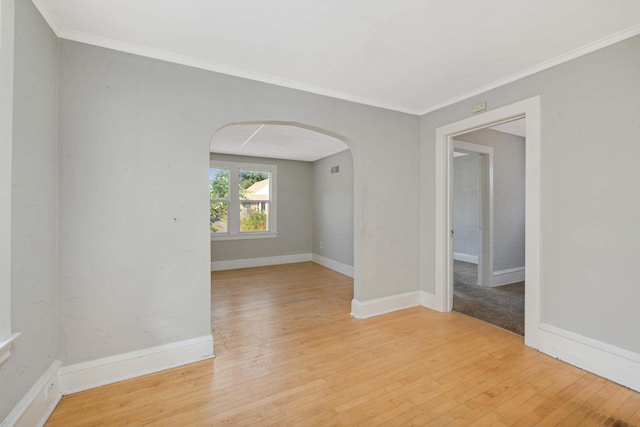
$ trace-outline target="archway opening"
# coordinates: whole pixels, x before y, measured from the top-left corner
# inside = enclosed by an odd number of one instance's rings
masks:
[[[217,130],[210,143],[210,195],[211,271],[311,261],[354,278],[354,178],[353,157],[346,138],[326,130],[295,122],[253,121],[228,124]]]

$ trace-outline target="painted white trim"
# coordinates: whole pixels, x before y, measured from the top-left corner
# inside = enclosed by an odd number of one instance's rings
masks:
[[[538,324],[538,342],[540,351],[551,356],[637,391],[640,391],[640,354],[596,340],[547,324]],[[429,309],[440,311],[441,299],[435,295],[422,291],[416,291],[362,302],[352,299],[352,316],[358,319],[364,319],[416,306],[422,306]]]
[[[438,304],[438,302],[435,294],[432,294],[425,291],[420,291],[420,305],[421,305],[426,308],[437,311],[442,311]]]
[[[0,365],[10,357],[12,344],[20,335],[20,333],[14,333],[5,340],[0,342]]]
[[[444,101],[422,108],[411,107],[384,102],[340,91],[333,90],[306,83],[285,79],[275,76],[255,72],[217,63],[213,61],[182,55],[169,51],[147,47],[110,38],[66,29],[60,23],[57,17],[46,6],[46,0],[31,0],[57,36],[61,38],[166,61],[270,84],[304,91],[360,104],[421,116],[488,91],[505,85],[566,62],[593,52],[634,36],[640,34],[640,23],[628,28],[519,72],[507,76]]]
[[[455,139],[453,139],[453,145],[456,151],[467,154],[470,153],[488,154],[493,155],[494,151],[493,147],[483,145]]]
[[[58,34],[60,38],[151,58],[223,74],[306,92],[342,100],[414,115],[418,115],[419,109],[389,103],[340,91],[325,88],[315,85],[279,77],[218,63],[212,60],[183,55],[170,51],[135,44],[111,38],[62,28]]]
[[[277,165],[273,164],[260,164],[210,159],[210,168],[221,169],[228,169],[228,190],[229,194],[227,199],[210,199],[214,201],[226,202],[228,205],[228,222],[227,226],[229,233],[210,233],[212,240],[234,240],[271,237],[277,237],[277,186]],[[260,202],[269,202],[268,231],[258,232],[241,232],[240,215],[242,202],[251,202],[251,200],[244,200],[240,198],[239,192],[232,189],[239,189],[239,170],[248,170],[265,172],[269,172],[269,200],[260,200]]]
[[[478,259],[476,263],[478,266],[478,284],[484,286],[489,286],[492,282],[491,273],[493,270],[494,213],[494,151],[493,147],[486,146],[479,144],[453,139],[452,142],[455,152],[473,153],[480,155],[480,188],[479,198],[481,229],[479,235],[480,242]]]
[[[389,103],[340,91],[332,90],[314,85],[282,78],[275,76],[229,66],[212,61],[178,54],[173,52],[130,43],[115,39],[66,29],[60,23],[56,15],[51,12],[46,5],[46,0],[31,0],[57,36],[65,39],[170,62],[206,70],[312,93],[337,99],[414,115],[421,116],[477,95],[513,82],[563,63],[585,55],[640,34],[640,23],[628,28],[519,72],[507,76],[444,101],[422,108],[411,107]]]
[[[352,300],[352,304],[351,315],[357,319],[364,319],[392,312],[412,307],[421,305],[421,297],[420,290],[406,293],[384,297],[366,301],[359,301],[355,299]]]
[[[494,271],[492,275],[497,276],[509,274],[516,272],[524,271],[525,269],[524,265],[519,267],[511,268],[507,269]]]
[[[419,110],[418,115],[424,115],[478,95],[519,80],[545,70],[588,54],[591,53],[640,34],[640,24],[636,24],[632,26],[596,41],[588,44],[519,72],[510,75],[494,81],[457,96],[430,106]]]
[[[308,262],[312,261],[312,253],[305,253],[303,254],[297,254],[277,256],[253,258],[222,261],[213,261],[211,264],[211,271],[218,271],[267,266],[304,262]]]
[[[540,134],[540,97],[536,96],[531,98],[439,127],[435,130],[435,154],[434,167],[435,189],[435,220],[433,224],[421,224],[421,253],[431,253],[431,244],[435,247],[435,267],[434,276],[426,275],[430,270],[430,264],[427,259],[421,259],[421,288],[428,288],[435,278],[435,291],[437,306],[442,306],[442,311],[450,311],[452,307],[452,241],[450,233],[452,221],[451,214],[449,180],[452,158],[452,148],[451,139],[458,135],[519,117],[526,117],[527,142],[526,147],[526,220],[525,227],[526,239],[525,280],[527,284],[525,288],[525,344],[534,348],[539,348],[540,298],[540,189]],[[432,241],[428,232],[431,226],[435,226]],[[421,203],[425,208],[430,205],[424,196]],[[422,157],[421,164],[430,164],[430,159]]]
[[[303,91],[342,100],[390,110],[415,115],[421,116],[480,94],[508,84],[563,63],[585,55],[636,35],[640,33],[640,24],[639,24],[567,53],[509,76],[494,81],[490,83],[447,100],[424,108],[418,108],[388,103],[340,91],[324,88],[314,85],[282,78],[275,76],[242,69],[194,57],[187,56],[164,50],[147,47],[101,36],[63,29],[58,32],[59,37],[65,39],[170,62],[274,85]]]
[[[213,358],[213,339],[212,334],[200,337],[121,354],[76,364],[61,367],[59,371],[59,388],[64,395],[69,394],[164,370],[207,359]]]
[[[540,327],[540,351],[595,374],[640,392],[640,354],[624,349],[550,325],[542,323]]]
[[[213,241],[219,241],[242,240],[250,240],[268,238],[278,238],[278,232],[244,232],[246,233],[223,234],[211,233],[210,240]]]
[[[312,254],[312,262],[323,266],[352,278],[354,277],[354,271],[353,267],[348,265],[316,254]]]
[[[453,259],[459,261],[467,262],[469,263],[478,264],[478,258],[480,258],[476,255],[472,255],[454,252],[453,255]]]
[[[362,302],[354,299],[352,301],[352,306],[351,315],[357,319],[364,319],[417,306],[421,306],[425,308],[437,311],[442,311],[439,306],[436,295],[423,291],[416,291],[405,293],[376,299]]]
[[[520,282],[525,280],[525,267],[523,266],[521,267],[513,268],[496,271],[494,271],[492,279],[491,286],[500,286],[508,284]]]
[[[55,408],[62,396],[58,386],[57,377],[61,362],[56,359],[45,372],[33,385],[24,396],[0,424],[2,427],[25,426],[23,427],[43,426]]]
[[[0,341],[8,340],[12,336],[11,317],[11,260],[12,184],[13,116],[14,80],[15,4],[13,0],[0,0],[0,7],[0,78]],[[11,355],[8,351],[0,355],[0,359],[5,360]]]

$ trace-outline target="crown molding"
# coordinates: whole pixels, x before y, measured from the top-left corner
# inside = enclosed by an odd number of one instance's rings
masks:
[[[421,116],[489,91],[516,81],[561,64],[585,55],[640,34],[640,24],[636,24],[630,27],[586,45],[524,70],[494,81],[488,84],[484,85],[455,97],[419,110],[417,114]]]
[[[46,0],[31,0],[34,4],[56,35],[60,38],[165,61],[223,74],[302,91],[364,105],[413,115],[422,116],[427,114],[516,81],[598,50],[640,34],[640,23],[588,44],[519,72],[515,73],[449,99],[423,108],[416,108],[389,103],[340,91],[333,90],[318,86],[229,66],[212,61],[184,55],[169,51],[148,47],[119,40],[87,33],[69,30],[62,25],[57,16],[48,9]]]
[[[169,62],[246,79],[311,93],[341,100],[418,116],[417,110],[408,107],[386,103],[372,99],[296,81],[225,65],[209,60],[183,55],[170,51],[130,43],[115,39],[82,32],[61,29],[58,36],[63,39],[87,44]]]

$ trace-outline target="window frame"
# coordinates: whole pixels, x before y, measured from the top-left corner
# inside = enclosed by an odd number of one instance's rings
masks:
[[[227,214],[228,218],[227,229],[226,233],[210,232],[211,241],[238,240],[268,238],[272,238],[277,237],[277,201],[276,197],[277,179],[277,166],[272,164],[252,163],[210,160],[210,168],[223,169],[229,169],[229,175],[228,207]],[[240,199],[239,184],[239,170],[261,171],[269,173],[269,200],[268,231],[240,231],[240,206],[242,202],[250,202],[251,200]],[[210,202],[219,201],[223,199],[210,199]]]

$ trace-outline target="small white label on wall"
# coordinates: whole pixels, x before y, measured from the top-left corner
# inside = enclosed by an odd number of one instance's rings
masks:
[[[473,105],[472,112],[475,113],[480,112],[486,110],[487,106],[487,105],[486,101]]]

